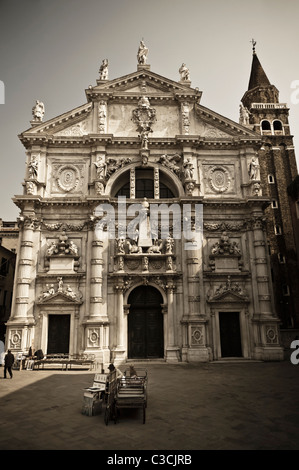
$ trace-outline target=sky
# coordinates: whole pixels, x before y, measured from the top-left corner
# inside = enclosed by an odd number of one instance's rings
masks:
[[[287,103],[290,109],[290,124],[296,150],[299,145],[299,39],[298,30],[299,0],[66,0],[0,0],[0,79],[4,86],[4,100],[0,99],[0,217],[5,221],[15,220],[19,214],[19,210],[12,201],[13,196],[23,194],[26,153],[17,135],[31,127],[32,107],[38,99],[45,104],[45,121],[86,103],[85,90],[99,78],[99,68],[103,59],[109,59],[109,80],[137,71],[137,50],[142,37],[149,50],[147,63],[151,65],[151,71],[175,81],[180,79],[178,69],[184,61],[190,71],[191,86],[199,88],[203,93],[201,101],[202,105],[238,123],[240,101],[248,86],[252,57],[252,37],[256,42],[256,53],[271,83],[277,87],[280,93],[280,102]]]

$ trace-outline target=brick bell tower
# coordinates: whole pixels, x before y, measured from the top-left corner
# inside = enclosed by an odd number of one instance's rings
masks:
[[[255,49],[256,42],[252,41],[253,47],[252,63],[248,89],[241,99],[240,112],[240,121],[263,136],[263,144],[258,154],[263,195],[268,196],[271,202],[266,211],[267,220],[266,225],[269,252],[271,263],[271,270],[276,312],[281,320],[281,328],[299,328],[299,270],[295,239],[295,231],[292,221],[290,202],[287,189],[298,174],[293,142],[288,120],[289,112],[287,104],[279,102],[279,92],[275,86],[271,84],[257,56]],[[244,119],[244,112],[246,116],[246,123]]]

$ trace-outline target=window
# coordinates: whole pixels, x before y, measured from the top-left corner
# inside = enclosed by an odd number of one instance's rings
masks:
[[[285,264],[285,257],[282,253],[278,253],[278,257],[279,263],[284,264]]]
[[[273,199],[271,202],[271,207],[275,209],[278,208],[278,203],[276,199]]]
[[[163,172],[152,168],[136,168],[123,174],[115,183],[114,188],[112,188],[111,192],[114,197],[123,196],[127,198],[144,199],[144,198],[151,199],[170,199],[177,197],[177,191],[173,181],[171,181],[170,177]],[[159,191],[155,193],[155,184],[159,184]]]
[[[269,121],[265,120],[261,122],[261,133],[264,134],[271,134],[271,125]]]
[[[274,175],[270,174],[268,176],[268,183],[270,184],[274,184],[275,182],[275,180]]]
[[[274,231],[276,235],[281,235],[282,233],[281,226],[279,225],[275,225],[274,227]]]
[[[279,135],[283,134],[283,127],[281,121],[277,120],[274,120],[273,123],[273,128],[274,134],[278,134]]]

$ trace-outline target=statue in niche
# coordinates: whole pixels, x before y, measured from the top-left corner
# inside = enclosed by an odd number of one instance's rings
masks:
[[[184,171],[183,169],[185,179],[192,180],[194,176],[194,167],[191,161],[190,162],[190,158],[188,158],[186,162],[183,163],[183,165]]]
[[[32,178],[36,178],[38,173],[38,162],[37,157],[33,156],[30,161],[28,165],[28,169],[29,177]]]
[[[36,104],[35,105],[32,109],[33,120],[39,122],[41,122],[44,116],[45,112],[44,102],[43,104],[40,100],[36,100]]]
[[[141,39],[137,55],[138,64],[143,65],[145,65],[147,60],[148,49],[145,45],[144,41],[142,40]]]
[[[258,180],[260,179],[259,172],[259,164],[258,159],[254,156],[251,161],[249,165],[248,171],[250,179],[253,180]]]
[[[250,123],[249,124],[250,113],[248,109],[241,102],[239,109],[240,116],[239,119],[239,123],[243,125],[249,125]]]
[[[96,173],[98,178],[100,179],[104,178],[105,174],[105,167],[106,165],[102,157],[100,156],[98,156],[96,162],[94,162],[94,164],[96,168]]]
[[[190,79],[190,74],[189,70],[184,63],[180,66],[179,72],[181,76],[181,80],[184,81],[189,81]]]
[[[108,59],[104,59],[102,62],[102,63],[99,70],[100,76],[100,80],[107,80],[108,78]]]

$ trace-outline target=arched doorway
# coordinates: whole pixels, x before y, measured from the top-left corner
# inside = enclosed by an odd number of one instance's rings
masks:
[[[128,318],[128,358],[160,358],[164,356],[163,323],[162,307],[163,299],[161,293],[155,288],[151,286],[139,286],[130,293],[128,300],[130,307]]]

